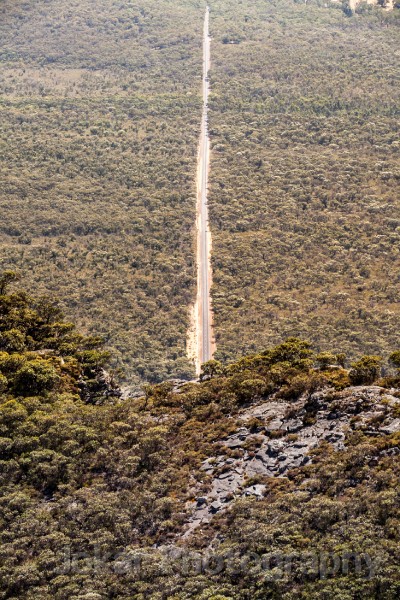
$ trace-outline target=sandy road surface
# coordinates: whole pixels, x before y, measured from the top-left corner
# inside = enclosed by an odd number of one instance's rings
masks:
[[[197,232],[197,297],[192,316],[192,322],[188,342],[188,355],[194,360],[196,367],[196,373],[200,372],[201,364],[211,359],[215,348],[212,326],[212,315],[210,295],[210,290],[212,279],[210,256],[211,250],[211,238],[208,220],[207,193],[210,150],[208,131],[208,99],[210,91],[208,77],[210,65],[209,9],[207,6],[205,17],[203,45],[203,108],[198,160],[197,183],[197,220],[196,224]]]

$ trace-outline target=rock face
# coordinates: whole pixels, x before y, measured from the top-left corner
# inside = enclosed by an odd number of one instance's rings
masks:
[[[99,404],[103,403],[105,399],[119,399],[122,395],[122,391],[111,375],[104,368],[94,368],[92,374],[93,379],[88,381],[81,378],[78,383],[81,398],[87,403],[92,404]]]
[[[266,488],[266,478],[285,477],[289,471],[311,462],[310,451],[323,442],[329,442],[337,452],[344,449],[346,441],[346,432],[359,429],[372,436],[383,436],[400,431],[400,419],[392,414],[400,405],[400,399],[394,395],[396,391],[374,386],[348,387],[340,392],[326,388],[307,397],[301,397],[297,402],[281,401],[273,398],[243,410],[239,417],[243,424],[236,432],[219,442],[218,447],[227,450],[204,461],[201,467],[209,484],[209,492],[198,498],[188,523],[187,536],[199,525],[209,522],[215,513],[223,511],[235,497],[247,496],[262,497]],[[256,479],[262,479],[264,483],[259,483]]]

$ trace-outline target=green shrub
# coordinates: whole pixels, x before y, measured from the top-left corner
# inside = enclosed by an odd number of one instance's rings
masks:
[[[60,376],[56,368],[48,361],[40,359],[27,361],[22,367],[18,369],[12,381],[14,390],[17,395],[29,396],[39,394],[53,390],[60,381]]]
[[[352,363],[350,372],[349,373],[350,382],[354,385],[368,385],[373,383],[380,376],[383,359],[378,356],[367,356],[362,357],[359,361]]]

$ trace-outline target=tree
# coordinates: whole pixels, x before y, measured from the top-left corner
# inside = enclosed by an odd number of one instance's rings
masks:
[[[216,360],[210,360],[203,364],[201,368],[200,381],[203,381],[207,379],[211,379],[216,376],[221,376],[224,372],[224,368],[221,362]]]
[[[389,357],[389,361],[398,369],[400,370],[400,350],[393,352]]]
[[[354,385],[371,385],[380,375],[383,360],[381,357],[372,355],[364,355],[359,361],[352,363],[349,375],[350,381]]]
[[[16,393],[25,396],[40,394],[53,389],[60,379],[58,372],[55,368],[48,360],[36,359],[35,360],[27,361],[16,373],[14,379],[14,388]]]
[[[10,284],[19,280],[20,276],[16,273],[13,271],[5,271],[0,277],[0,295],[4,295],[5,294],[7,289]]]
[[[283,343],[273,348],[262,353],[262,354],[270,364],[273,364],[282,362],[287,363],[296,368],[303,369],[311,368],[313,352],[310,348],[310,342],[293,337],[290,337]]]
[[[324,370],[325,369],[330,365],[334,364],[336,361],[336,356],[333,354],[329,352],[325,352],[318,354],[316,357],[317,362],[320,368],[320,369]]]
[[[7,331],[0,333],[0,350],[3,350],[7,352],[22,352],[25,348],[25,335],[19,330],[14,328]]]

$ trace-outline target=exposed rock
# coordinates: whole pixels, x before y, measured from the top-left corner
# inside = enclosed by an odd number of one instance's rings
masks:
[[[210,504],[210,511],[211,513],[215,513],[219,511],[221,507],[221,502],[219,501],[215,501]]]
[[[229,437],[224,443],[228,448],[235,449],[241,447],[250,434],[249,430],[246,428],[240,428],[237,433]]]
[[[274,419],[265,426],[265,430],[268,431],[276,431],[282,429],[283,420],[281,419]]]
[[[289,433],[293,433],[299,431],[303,426],[303,422],[299,419],[291,419],[285,423],[284,429]]]
[[[214,470],[214,466],[215,460],[213,459],[209,459],[205,461],[204,461],[201,467],[201,469],[207,472],[213,471]]]
[[[252,495],[258,497],[262,498],[265,492],[266,488],[266,486],[265,485],[257,484],[246,488],[244,493],[247,497]]]
[[[390,423],[379,428],[382,433],[389,434],[395,433],[400,431],[400,420],[399,418],[394,420]]]
[[[241,496],[262,498],[267,487],[265,483],[248,486],[246,482],[249,478],[256,477],[269,478],[287,476],[289,471],[311,462],[310,451],[319,445],[322,441],[328,442],[337,452],[345,447],[346,432],[352,429],[362,429],[366,434],[376,436],[388,435],[400,431],[400,418],[392,418],[387,412],[400,404],[400,399],[393,395],[394,390],[385,390],[378,386],[361,386],[347,388],[340,392],[330,389],[319,391],[296,402],[280,401],[273,399],[244,409],[239,417],[244,423],[255,418],[261,422],[259,429],[266,435],[254,435],[254,430],[241,426],[235,433],[218,442],[227,449],[228,455],[232,450],[243,449],[242,457],[236,458],[219,454],[204,461],[201,467],[207,477],[211,477],[209,493],[197,499],[196,508],[188,523],[187,536],[199,525],[209,522],[214,514],[226,508],[232,500]],[[254,452],[249,450],[256,442],[260,444]],[[278,434],[280,439],[270,439]]]
[[[104,403],[104,399],[119,399],[122,395],[121,389],[110,374],[102,368],[97,367],[92,369],[92,379],[88,380],[83,378],[79,379],[78,384],[80,396],[87,404],[100,404]]]

